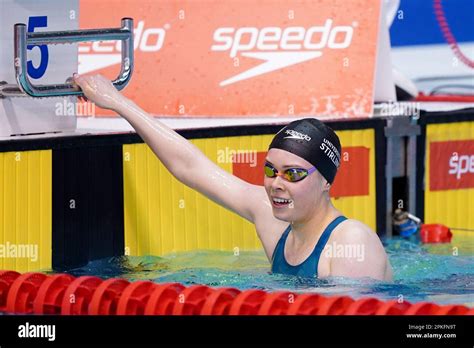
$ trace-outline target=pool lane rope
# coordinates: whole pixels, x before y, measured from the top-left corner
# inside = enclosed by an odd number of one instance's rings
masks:
[[[355,300],[347,296],[328,296],[310,293],[297,293],[286,291],[268,292],[256,289],[244,290],[229,287],[217,288],[200,285],[187,287],[177,283],[166,283],[160,284],[149,281],[138,281],[130,282],[124,279],[113,278],[105,280],[92,276],[74,277],[68,274],[59,274],[49,275],[34,272],[21,274],[14,271],[0,271],[0,312],[16,314],[83,315],[474,315],[474,308],[469,308],[463,305],[440,305],[428,302],[409,303],[396,300],[384,301],[371,297]]]
[[[458,59],[468,67],[470,68],[474,68],[474,61],[465,55],[460,48],[455,37],[451,31],[442,5],[442,0],[433,0],[433,7],[435,16],[438,23],[443,36],[447,42]]]

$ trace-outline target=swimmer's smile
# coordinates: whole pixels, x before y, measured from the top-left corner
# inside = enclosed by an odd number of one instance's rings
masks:
[[[293,201],[289,199],[286,199],[278,197],[272,197],[272,199],[271,199],[273,207],[278,208],[284,207],[292,203],[293,203]]]

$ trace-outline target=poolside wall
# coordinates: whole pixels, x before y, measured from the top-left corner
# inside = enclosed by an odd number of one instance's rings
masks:
[[[422,133],[418,140],[418,146],[419,152],[425,154],[417,159],[417,167],[425,167],[425,172],[418,175],[418,201],[417,213],[424,221],[443,224],[457,230],[454,237],[471,234],[474,229],[474,113],[472,109],[453,112],[440,112],[421,115],[420,122]]]
[[[176,181],[135,134],[110,134],[40,139],[5,141],[0,143],[0,242],[4,254],[6,245],[38,245],[38,259],[15,257],[11,254],[0,257],[0,268],[24,271],[81,266],[91,260],[117,255],[159,255],[193,249],[252,250],[261,248],[252,225]],[[343,145],[343,163],[332,191],[334,204],[348,216],[361,220],[382,235],[385,230],[386,199],[385,194],[385,134],[386,118],[329,122],[341,138]],[[261,177],[257,171],[272,136],[282,127],[270,124],[269,126],[246,126],[180,131],[182,135],[194,143],[222,168],[256,184]],[[472,189],[452,189],[434,192],[423,189],[425,146],[437,128],[431,128],[431,115],[425,114],[419,120],[423,132],[418,138],[418,168],[417,215],[424,215],[425,221],[444,223],[454,227],[472,228]],[[474,113],[471,109],[451,119],[449,114],[433,115],[439,123],[449,118],[451,128],[459,121],[463,140],[473,140],[472,125]],[[218,155],[234,149],[257,151],[257,166],[219,159]],[[449,205],[444,215],[432,210],[435,202],[446,202],[448,198]],[[433,138],[441,141],[449,138]]]

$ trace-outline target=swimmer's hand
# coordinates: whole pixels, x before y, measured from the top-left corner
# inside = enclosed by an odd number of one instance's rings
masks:
[[[80,87],[86,98],[98,106],[102,108],[113,110],[115,111],[125,97],[118,91],[108,79],[101,75],[97,75],[89,76],[73,74],[73,83]]]

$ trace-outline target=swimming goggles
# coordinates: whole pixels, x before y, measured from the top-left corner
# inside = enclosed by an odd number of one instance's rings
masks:
[[[286,180],[290,182],[297,182],[302,180],[310,174],[316,171],[316,167],[312,167],[308,169],[300,168],[292,168],[286,169],[283,173],[279,173],[269,162],[265,162],[264,169],[265,176],[271,178],[275,178],[276,176],[280,176]]]

